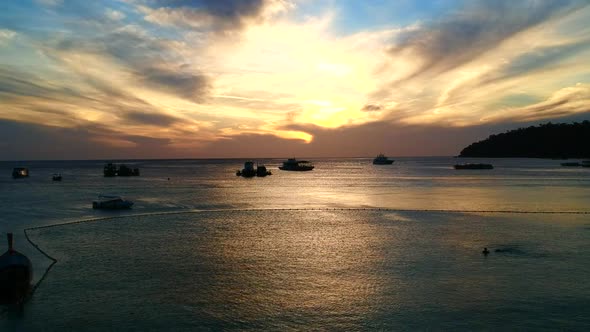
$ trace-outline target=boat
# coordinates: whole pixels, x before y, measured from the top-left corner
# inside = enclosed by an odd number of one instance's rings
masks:
[[[391,160],[387,158],[384,154],[379,154],[378,156],[373,159],[373,164],[376,165],[388,165],[393,164],[394,160]]]
[[[248,177],[252,177],[256,176],[256,170],[254,167],[254,162],[250,161],[246,161],[244,164],[244,168],[240,171],[239,169],[236,173],[237,176]]]
[[[113,177],[117,175],[117,169],[116,165],[112,163],[109,163],[104,166],[103,171],[104,177]]]
[[[286,161],[284,161],[282,166],[278,166],[280,170],[291,171],[310,171],[314,169],[314,167],[312,163],[308,161],[304,160],[299,161],[294,158],[290,158]]]
[[[12,174],[12,176],[14,179],[23,178],[29,177],[29,171],[28,169],[23,167],[18,167],[20,168],[14,168]]]
[[[31,262],[26,256],[13,249],[13,233],[7,233],[8,245],[8,250],[0,256],[0,302],[4,304],[17,303],[26,297],[30,289],[33,275],[33,270]]]
[[[458,164],[454,165],[454,168],[459,170],[468,169],[472,170],[481,169],[492,169],[494,168],[493,165],[489,164],[481,163],[467,163],[465,164]]]
[[[120,176],[139,176],[139,169],[137,168],[133,168],[133,169],[129,167],[124,164],[121,164],[118,169],[117,171],[117,175]]]
[[[268,175],[272,175],[271,171],[267,170],[267,168],[263,165],[257,165],[256,174],[257,177],[264,177]]]
[[[119,196],[111,195],[99,195],[97,201],[93,201],[92,205],[93,209],[109,209],[113,210],[118,209],[128,209],[132,207],[134,203],[128,200],[123,199]]]
[[[52,179],[54,181],[61,181],[62,179],[62,178],[61,174],[55,173],[57,174],[53,174]]]
[[[133,168],[133,169],[129,167],[124,164],[121,164],[118,168],[116,164],[112,163],[109,163],[104,166],[103,171],[105,177],[126,176],[139,176],[140,174],[139,169],[137,168]]]

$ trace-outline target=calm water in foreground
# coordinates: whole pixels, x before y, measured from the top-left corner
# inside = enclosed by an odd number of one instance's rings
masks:
[[[276,169],[281,160],[261,160],[274,174],[265,178],[243,179],[234,175],[243,160],[132,161],[126,164],[141,168],[142,176],[130,178],[103,178],[101,161],[0,163],[0,232],[15,231],[18,249],[33,260],[37,280],[50,262],[31,247],[21,234],[24,228],[84,219],[118,217],[91,222],[30,231],[31,238],[59,261],[23,310],[10,309],[0,316],[0,330],[209,330],[232,329],[273,330],[557,330],[590,330],[590,214],[502,213],[489,211],[538,212],[590,212],[590,168],[561,168],[560,161],[527,159],[492,159],[495,170],[455,171],[450,166],[458,161],[451,158],[399,158],[392,166],[373,166],[369,159],[318,159],[314,172],[286,172]],[[131,211],[113,212],[91,210],[91,202],[100,192],[124,195],[136,203]],[[30,179],[11,180],[11,168],[22,165],[30,168]],[[51,173],[63,173],[63,182],[51,182]],[[480,254],[484,246],[493,251],[487,258]]]

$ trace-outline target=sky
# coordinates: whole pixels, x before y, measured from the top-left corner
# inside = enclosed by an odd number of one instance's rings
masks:
[[[0,2],[0,160],[71,159],[321,157],[371,157],[381,152],[393,156],[432,156],[457,155],[462,148],[493,133],[546,122],[572,122],[590,118],[590,3],[586,0],[434,0],[430,1],[342,0],[21,0]]]

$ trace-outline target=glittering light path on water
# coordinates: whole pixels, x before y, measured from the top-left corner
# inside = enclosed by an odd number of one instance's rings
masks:
[[[266,209],[262,208],[240,208],[236,209],[211,209],[189,210],[136,214],[132,214],[77,220],[40,226],[32,227],[24,229],[24,234],[28,242],[44,256],[52,262],[46,269],[42,276],[32,288],[30,292],[23,302],[28,301],[40,286],[58,260],[39,247],[28,235],[28,231],[85,223],[106,221],[136,217],[146,217],[204,213],[227,212],[266,211],[373,211],[396,212],[435,213],[462,213],[467,214],[471,213],[484,214],[556,214],[579,215],[590,215],[590,211],[545,211],[505,210],[473,210],[417,209],[399,209],[377,208],[270,208]],[[6,312],[4,310],[0,315]]]

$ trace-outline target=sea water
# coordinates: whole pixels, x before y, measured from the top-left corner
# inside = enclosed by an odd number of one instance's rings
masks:
[[[590,168],[563,168],[558,161],[529,159],[467,160],[494,163],[495,170],[452,170],[454,158],[400,158],[392,165],[374,166],[369,159],[320,159],[312,172],[286,172],[277,170],[280,160],[261,160],[273,173],[272,177],[245,179],[234,175],[243,165],[241,160],[173,160],[125,162],[142,170],[139,177],[103,178],[103,161],[0,163],[5,178],[0,177],[1,231],[17,232],[17,249],[32,258],[38,280],[50,262],[27,243],[21,232],[24,228],[88,219],[96,221],[28,231],[32,240],[58,260],[30,301],[21,309],[9,308],[0,318],[0,327],[21,330],[196,330],[244,329],[261,330],[415,330],[548,329],[587,330],[590,326],[590,288],[585,281],[590,272],[590,188]],[[120,194],[136,202],[131,211],[100,211],[91,209],[91,202],[99,193]],[[11,180],[11,167],[28,166],[32,175],[27,179]],[[51,173],[62,173],[63,182],[52,182]],[[492,252],[485,256],[480,253],[485,246]]]

